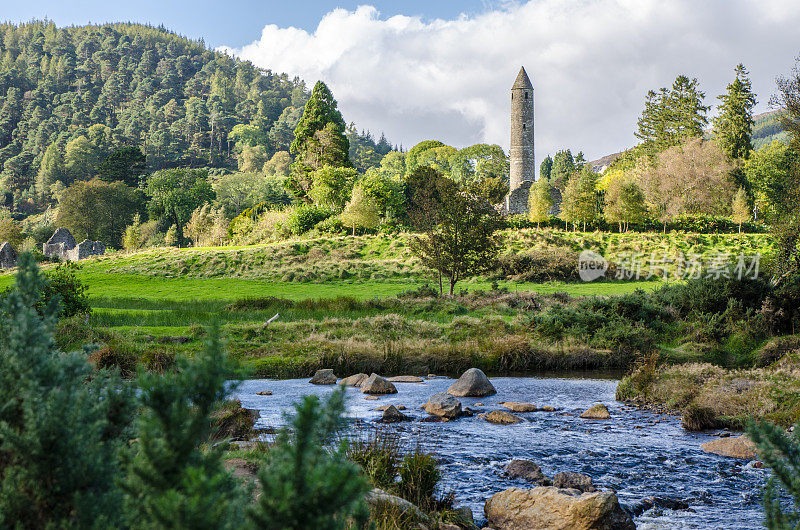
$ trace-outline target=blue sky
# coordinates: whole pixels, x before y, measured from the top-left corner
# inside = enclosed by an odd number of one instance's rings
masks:
[[[342,0],[337,2],[310,0],[197,0],[193,1],[157,0],[3,0],[0,19],[13,22],[19,22],[48,17],[59,25],[71,25],[123,21],[143,22],[166,27],[191,38],[203,38],[211,48],[223,45],[238,47],[257,39],[266,23],[285,27],[292,26],[312,31],[325,14],[338,7],[353,11],[361,4],[368,3],[378,8],[383,16],[391,16],[396,14],[417,15],[427,18],[454,18],[462,14],[475,15],[503,2],[483,0],[398,0],[358,1]]]

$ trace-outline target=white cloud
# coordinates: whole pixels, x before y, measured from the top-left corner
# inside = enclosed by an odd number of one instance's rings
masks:
[[[345,119],[377,133],[383,130],[389,139],[408,147],[423,139],[435,138],[458,147],[484,141],[508,147],[509,91],[520,65],[525,65],[536,91],[536,160],[563,147],[584,151],[589,160],[634,144],[633,132],[647,90],[668,85],[681,72],[699,79],[710,105],[730,80],[734,66],[742,61],[750,70],[761,110],[765,110],[777,75],[788,73],[800,49],[796,28],[800,23],[800,3],[795,0],[569,0],[534,0],[527,3],[516,3],[472,17],[462,16],[452,20],[424,20],[418,17],[394,16],[384,20],[373,6],[362,6],[354,11],[336,9],[324,16],[313,33],[291,27],[264,26],[260,39],[240,49],[223,49],[271,70],[300,76],[312,85],[319,78],[332,88]]]

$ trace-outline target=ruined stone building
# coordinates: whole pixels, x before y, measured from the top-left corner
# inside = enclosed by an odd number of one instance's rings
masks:
[[[43,246],[43,254],[48,257],[52,258],[56,258],[62,261],[75,261],[87,258],[92,256],[105,254],[106,248],[104,244],[98,241],[93,241],[85,240],[77,245],[71,233],[65,228],[59,228]]]
[[[4,269],[11,268],[15,267],[17,262],[17,254],[16,252],[9,242],[3,242],[0,246],[0,269]]]
[[[522,66],[511,90],[511,132],[510,155],[510,190],[505,201],[505,210],[509,215],[527,212],[530,187],[534,181],[535,176],[534,143],[534,92],[530,79]]]

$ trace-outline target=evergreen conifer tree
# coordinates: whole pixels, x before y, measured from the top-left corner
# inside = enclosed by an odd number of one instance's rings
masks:
[[[137,421],[138,435],[136,446],[137,453],[130,464],[128,475],[123,485],[127,495],[125,505],[128,518],[138,528],[213,529],[240,528],[244,522],[247,494],[230,472],[225,469],[222,459],[224,446],[202,447],[208,442],[211,431],[211,414],[232,389],[226,382],[235,369],[222,350],[217,324],[209,328],[205,350],[191,362],[185,361],[176,372],[161,376],[148,373],[140,373],[139,380],[143,409]]]
[[[292,169],[292,175],[287,184],[292,192],[301,197],[305,197],[312,184],[310,173],[324,165],[330,165],[334,167],[352,167],[349,157],[349,141],[346,135],[346,125],[337,107],[337,103],[330,90],[322,81],[317,81],[310,98],[306,103],[303,113],[294,131],[294,139],[290,147],[290,152],[295,155],[296,160]]]
[[[798,528],[800,524],[800,425],[796,425],[792,433],[788,433],[783,429],[769,422],[751,422],[748,426],[748,434],[755,444],[760,458],[773,472],[773,476],[768,482],[764,493],[763,502],[765,513],[765,526],[771,530],[786,530]],[[781,489],[793,498],[791,506],[781,502]]]
[[[275,445],[269,451],[266,462],[259,472],[259,477],[262,493],[256,505],[250,510],[250,518],[257,528],[289,530],[304,530],[308,529],[331,530],[351,528],[349,518],[359,529],[365,524],[368,514],[363,498],[369,487],[359,467],[345,458],[346,441],[335,444],[335,436],[343,426],[344,388],[338,388],[325,404],[321,404],[317,396],[307,396],[296,408],[296,413],[288,428],[282,430]]]
[[[719,109],[719,114],[714,120],[714,127],[716,135],[724,151],[733,159],[747,159],[753,148],[752,143],[753,109],[757,101],[752,89],[748,73],[743,64],[739,64],[735,70],[736,77],[734,81],[728,85],[726,93],[717,97],[721,102]]]
[[[120,470],[119,456],[132,436],[129,423],[135,409],[135,399],[131,386],[120,379],[118,374],[102,370],[93,371],[86,352],[61,353],[57,350],[53,340],[53,330],[59,310],[57,297],[37,312],[46,283],[30,254],[22,253],[19,258],[16,285],[4,298],[0,312],[0,527],[35,528],[111,528],[120,526],[122,493],[117,486]]]

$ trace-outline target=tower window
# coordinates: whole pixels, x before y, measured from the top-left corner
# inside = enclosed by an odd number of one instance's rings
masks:
[[[526,124],[523,124],[523,130],[526,130]]]
[[[529,97],[529,95],[527,91],[525,93],[525,99],[527,100]]]

